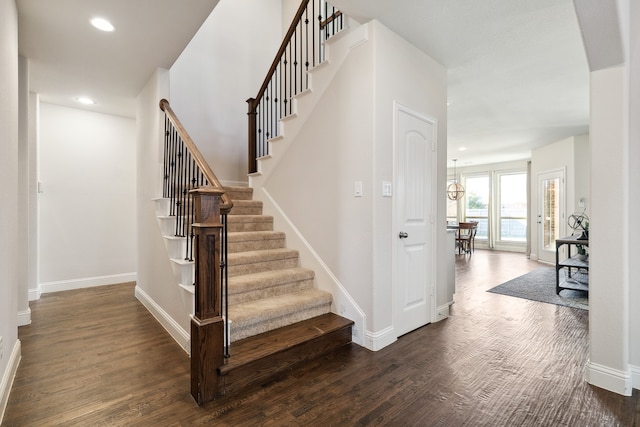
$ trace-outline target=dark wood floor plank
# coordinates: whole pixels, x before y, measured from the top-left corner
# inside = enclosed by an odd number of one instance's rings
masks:
[[[540,266],[521,255],[477,250],[472,256],[457,256],[457,290],[450,318],[406,334],[395,343],[375,353],[352,344],[238,394],[198,407],[190,396],[189,359],[182,350],[133,296],[133,283],[49,294],[31,303],[32,324],[19,329],[23,354],[2,426],[307,426],[395,425],[410,426],[640,426],[640,393],[627,398],[588,385],[583,378],[588,349],[588,312],[485,292],[490,288]]]

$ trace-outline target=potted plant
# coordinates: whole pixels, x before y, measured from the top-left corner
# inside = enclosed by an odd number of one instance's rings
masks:
[[[578,259],[583,261],[586,260],[588,255],[586,251],[586,247],[585,245],[577,244],[576,245],[578,253]]]

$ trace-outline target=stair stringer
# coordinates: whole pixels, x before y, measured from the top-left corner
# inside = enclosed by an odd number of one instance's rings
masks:
[[[271,196],[266,188],[262,187],[257,192],[254,187],[254,200],[261,200],[263,204],[263,213],[274,217],[274,229],[285,232],[287,239],[287,247],[297,250],[299,255],[300,264],[315,271],[316,288],[331,293],[333,297],[332,312],[355,322],[352,328],[352,341],[361,346],[366,347],[365,333],[366,321],[366,315],[339,280],[281,208]]]
[[[324,92],[329,88],[335,76],[353,49],[369,41],[369,25],[361,25],[351,30],[347,29],[326,41],[326,60],[309,71],[309,89],[293,97],[292,102],[293,113],[280,120],[280,135],[269,141],[269,155],[258,159],[258,172],[249,175],[249,186],[255,189],[261,189],[277,166],[283,154],[295,140],[299,132],[303,129],[307,119],[312,113],[318,103],[323,97]]]
[[[195,268],[193,261],[185,260],[182,256],[184,253],[186,245],[186,237],[178,237],[171,235],[167,228],[167,222],[175,222],[175,216],[169,216],[169,199],[165,198],[158,198],[154,200],[156,207],[156,218],[164,243],[167,256],[171,263],[172,270],[174,274],[175,282],[182,290],[181,294],[183,305],[188,315],[191,316],[195,313],[195,288],[194,284]]]

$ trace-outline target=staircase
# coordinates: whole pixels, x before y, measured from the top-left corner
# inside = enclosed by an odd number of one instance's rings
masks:
[[[230,341],[233,343],[239,340],[298,322],[329,313],[331,309],[332,296],[328,293],[314,288],[314,272],[299,266],[298,251],[286,249],[284,233],[273,231],[273,218],[262,215],[262,202],[252,200],[252,189],[244,187],[225,188],[234,204],[227,218],[229,247],[228,266],[228,291],[230,330]]]
[[[226,187],[225,191],[234,203],[227,217],[228,241],[228,323],[230,343],[229,349],[230,356],[218,370],[219,395],[229,394],[263,382],[299,363],[313,359],[351,342],[352,321],[331,313],[332,297],[330,293],[314,288],[314,271],[300,267],[297,251],[286,248],[285,233],[273,230],[273,217],[262,215],[262,202],[252,200],[253,189],[246,187]],[[158,218],[179,285],[193,296],[194,263],[184,259],[185,237],[176,237],[174,231],[175,216],[165,214],[169,204],[167,199],[158,199]]]
[[[262,215],[262,201],[253,200],[253,189],[243,187],[223,187],[166,100],[160,100],[160,107],[165,113],[163,196],[157,203],[161,227],[179,285],[189,293],[191,301],[191,394],[200,405],[218,397],[260,383],[285,370],[350,343],[353,322],[331,313],[332,294],[315,288],[315,272],[301,267],[298,252],[287,248],[284,233],[273,231],[273,218]],[[249,173],[256,173],[257,158],[268,156],[269,141],[279,136],[278,121],[293,115],[292,104],[297,95],[309,89],[309,78],[304,75],[325,60],[325,42],[343,28],[343,14],[322,0],[303,0],[256,98],[249,98]]]

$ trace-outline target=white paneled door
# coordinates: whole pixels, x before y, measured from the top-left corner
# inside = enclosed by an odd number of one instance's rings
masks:
[[[394,327],[397,337],[430,322],[433,308],[434,286],[434,226],[433,221],[435,169],[436,121],[422,116],[396,104],[395,113],[395,180],[396,186],[394,206],[394,304]]]

